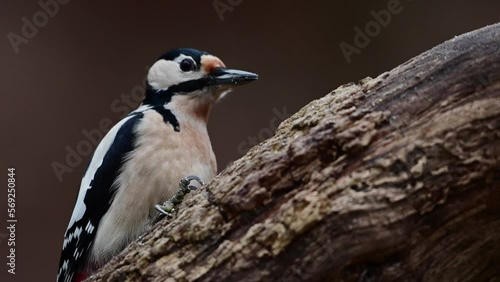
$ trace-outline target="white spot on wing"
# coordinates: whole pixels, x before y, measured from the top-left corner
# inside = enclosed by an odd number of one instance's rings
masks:
[[[85,226],[85,231],[90,234],[93,232],[94,228],[95,227],[91,224],[90,220],[87,224],[86,228]]]
[[[57,281],[59,281],[60,276],[62,275],[63,271],[66,272],[68,269],[69,265],[69,261],[67,260],[66,259],[63,263],[62,267],[59,269],[57,277]],[[68,273],[64,273],[66,274],[64,280],[65,281],[71,282],[74,275],[73,273],[68,274]]]
[[[63,247],[63,251],[69,243],[74,240],[79,238],[83,229],[80,227],[77,228],[76,228],[74,232],[69,234],[68,235],[68,236],[64,238]]]
[[[69,262],[68,260],[65,260],[62,267],[63,270],[67,270]]]

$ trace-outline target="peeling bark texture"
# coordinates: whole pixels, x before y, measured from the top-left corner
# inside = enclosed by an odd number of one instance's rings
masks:
[[[369,78],[340,87],[324,97],[309,104],[279,126],[275,136],[255,147],[246,155],[230,165],[205,187],[187,196],[174,219],[163,219],[149,232],[91,277],[88,281],[500,281],[500,23],[454,38],[373,79]]]

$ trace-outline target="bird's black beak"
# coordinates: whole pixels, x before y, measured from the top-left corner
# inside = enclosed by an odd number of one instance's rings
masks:
[[[223,68],[216,68],[210,72],[209,76],[211,85],[240,85],[249,83],[258,79],[258,75],[254,73],[239,70]]]

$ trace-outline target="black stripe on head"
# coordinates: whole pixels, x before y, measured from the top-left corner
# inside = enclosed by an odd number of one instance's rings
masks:
[[[196,63],[198,67],[201,65],[201,56],[209,54],[206,52],[190,48],[177,48],[179,49],[175,49],[163,54],[159,59],[169,60],[172,61],[181,55],[181,54],[184,55],[192,57]]]
[[[211,83],[211,79],[207,77],[194,80],[192,80],[180,83],[181,84],[174,85],[165,90],[156,90],[148,84],[146,90],[146,95],[143,101],[143,105],[163,105],[171,101],[172,96],[176,94],[190,93],[199,90],[201,90],[212,85]]]

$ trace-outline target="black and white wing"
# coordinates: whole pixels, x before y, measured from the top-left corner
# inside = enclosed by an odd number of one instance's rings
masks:
[[[89,251],[94,239],[101,219],[110,207],[114,192],[112,187],[120,172],[120,169],[125,158],[134,148],[134,142],[135,138],[134,129],[143,116],[143,113],[133,113],[123,119],[112,128],[106,135],[96,149],[92,157],[82,180],[75,207],[69,224],[65,234],[63,246],[57,278],[57,282],[71,282],[78,271],[85,267]]]

